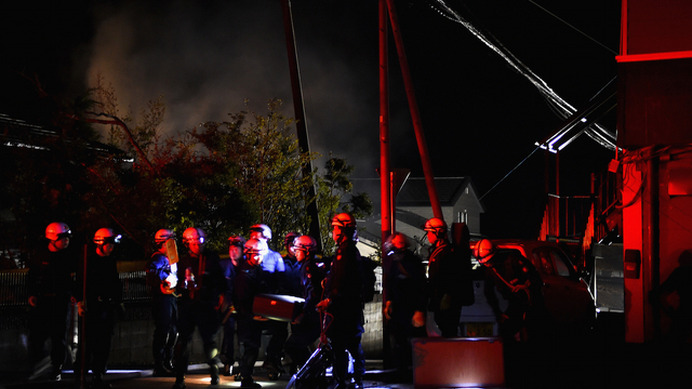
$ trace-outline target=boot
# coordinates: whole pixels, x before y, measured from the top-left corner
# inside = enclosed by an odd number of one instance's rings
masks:
[[[217,364],[212,364],[211,363],[210,368],[211,385],[218,385],[220,381],[219,376],[219,368]]]
[[[267,375],[270,380],[278,380],[280,376],[281,372],[275,360],[271,359],[266,359],[268,360],[265,360],[262,366],[267,372]]]
[[[174,376],[174,372],[173,369],[168,369],[162,361],[160,362],[155,363],[153,371],[153,376],[158,377],[170,377]]]
[[[261,385],[254,381],[252,377],[247,377],[249,378],[243,378],[241,382],[240,388],[249,389],[261,389],[262,387]]]
[[[172,385],[172,389],[185,389],[186,387],[185,383],[184,378],[176,378],[176,380],[173,386]]]
[[[50,379],[57,382],[62,380],[62,366],[60,365],[56,365],[58,366],[53,366],[50,377]]]
[[[95,374],[92,383],[91,387],[94,389],[111,389],[112,387],[111,385],[103,380],[103,374]]]

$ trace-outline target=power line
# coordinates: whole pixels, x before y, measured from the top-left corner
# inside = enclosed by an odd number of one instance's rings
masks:
[[[575,31],[582,35],[593,42],[615,55],[619,54],[607,46],[574,26],[542,6],[536,3],[532,0],[528,0],[528,2],[534,5],[540,9]]]
[[[487,191],[479,198],[479,201],[483,199],[485,197],[516,170],[528,160],[536,151],[540,149],[540,147],[535,147],[529,155],[527,156],[512,169],[503,177]]]

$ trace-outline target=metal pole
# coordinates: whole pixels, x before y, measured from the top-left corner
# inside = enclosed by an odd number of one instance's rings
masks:
[[[378,0],[379,69],[379,86],[380,118],[379,122],[380,136],[380,162],[381,218],[382,278],[383,288],[382,297],[383,305],[387,300],[386,287],[388,282],[387,274],[390,264],[384,246],[386,239],[393,231],[391,226],[393,222],[391,178],[389,137],[389,112],[388,81],[388,46],[387,13],[385,0]],[[383,316],[382,326],[384,357],[384,366],[389,367],[391,358],[390,352],[389,329],[386,320]]]
[[[391,171],[389,175],[390,179],[389,184],[390,182],[390,200],[389,198],[390,206],[390,212],[391,218],[390,233],[392,234],[396,232],[396,195],[399,189],[394,187],[395,177],[395,172]]]
[[[434,182],[434,175],[432,171],[429,155],[422,127],[419,111],[414,92],[413,82],[410,75],[410,71],[397,18],[393,0],[386,0],[388,8],[393,35],[395,42],[404,83],[408,100],[410,112],[417,141],[426,183],[433,213],[434,216],[443,219],[443,217]]]
[[[281,0],[286,42],[288,53],[289,70],[290,70],[294,108],[299,145],[301,152],[306,153],[310,151],[309,143],[309,139],[303,100],[302,87],[293,27],[293,23],[290,0]],[[309,235],[316,239],[320,251],[322,246],[316,195],[314,184],[311,179],[312,171],[312,165],[310,160],[302,168],[302,176],[310,180],[306,194],[307,200],[307,212],[310,218]]]
[[[382,244],[391,232],[392,217],[391,210],[391,190],[389,132],[388,62],[387,20],[386,10],[384,0],[379,0],[378,4],[379,8],[379,91],[380,115],[379,119],[380,141],[380,162],[381,220]]]
[[[87,387],[86,382],[87,369],[86,358],[86,329],[87,291],[87,269],[88,247],[85,243],[83,247],[82,280],[82,300],[84,312],[83,316],[81,318],[81,324],[79,327],[79,343],[80,359],[78,362],[80,366],[79,388],[83,389]],[[79,314],[78,319],[79,321]]]

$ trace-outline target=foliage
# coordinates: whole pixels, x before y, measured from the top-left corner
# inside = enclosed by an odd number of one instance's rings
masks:
[[[353,186],[349,178],[354,168],[348,164],[345,160],[334,157],[330,155],[330,158],[325,162],[325,174],[316,176],[318,190],[320,227],[323,248],[324,252],[331,252],[335,246],[330,236],[331,227],[330,222],[332,217],[336,214],[342,212],[348,212],[352,214],[357,218],[365,217],[371,214],[373,208],[372,203],[367,193],[360,193],[356,194],[352,193]]]
[[[7,199],[16,220],[20,224],[32,221],[31,227],[37,236],[49,222],[61,220],[66,222],[87,241],[90,233],[101,227],[110,226],[124,233],[130,245],[131,259],[143,259],[155,231],[161,228],[173,229],[180,235],[185,228],[196,225],[207,233],[209,246],[223,254],[227,248],[226,240],[229,235],[248,235],[250,225],[260,223],[269,224],[275,237],[270,244],[277,251],[282,249],[283,236],[290,231],[307,233],[311,218],[306,211],[308,202],[317,200],[323,243],[331,243],[328,220],[335,212],[348,211],[358,215],[368,214],[372,208],[367,197],[355,195],[343,200],[352,191],[348,177],[353,169],[343,160],[330,158],[321,177],[315,168],[311,176],[304,177],[302,172],[317,158],[317,154],[300,152],[292,120],[280,114],[281,100],[270,101],[264,114],[244,111],[231,114],[225,122],[207,122],[182,133],[165,137],[160,133],[166,106],[161,98],[151,101],[136,124],[130,115],[119,112],[115,91],[100,80],[99,85],[73,104],[72,109],[63,111],[62,134],[45,146],[45,151],[16,150],[11,159],[16,176],[5,178],[9,189],[3,191],[3,203]],[[106,144],[98,143],[91,125],[106,125]],[[307,197],[309,185],[316,185],[318,199]],[[73,137],[85,128],[89,136]]]

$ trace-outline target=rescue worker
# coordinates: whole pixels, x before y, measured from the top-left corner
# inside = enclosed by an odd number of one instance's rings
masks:
[[[266,281],[269,289],[267,293],[281,294],[281,286],[285,280],[285,275],[286,267],[283,258],[279,252],[274,251],[269,248],[268,243],[272,238],[272,230],[265,224],[256,224],[250,227],[250,238],[258,240],[263,243],[262,258],[262,268],[266,273]],[[288,330],[287,323],[273,320],[270,320],[265,323],[266,332],[271,335],[265,351],[265,356],[262,367],[267,371],[267,376],[272,380],[278,379],[283,372],[282,362],[283,352],[283,346],[288,335]]]
[[[82,268],[78,273],[76,293],[75,292],[80,320],[84,321],[85,334],[80,334],[80,342],[84,342],[78,349],[75,365],[75,377],[81,377],[81,371],[85,374],[91,369],[93,377],[91,386],[96,389],[112,387],[104,381],[115,323],[118,315],[124,313],[124,307],[122,303],[122,288],[117,267],[117,258],[114,252],[116,245],[120,243],[121,236],[115,234],[111,228],[101,228],[95,232],[93,239],[96,249],[89,254],[86,265],[86,278]]]
[[[221,260],[220,262],[226,282],[226,289],[224,301],[220,311],[222,319],[221,323],[223,330],[223,334],[221,352],[221,357],[224,363],[223,375],[229,376],[234,374],[235,352],[235,337],[236,331],[235,308],[233,305],[233,290],[236,271],[243,259],[243,255],[244,245],[246,240],[241,236],[232,236],[228,238],[229,250],[229,257]],[[238,374],[237,379],[241,378]]]
[[[241,355],[239,361],[239,371],[241,378],[241,388],[262,388],[253,378],[254,366],[257,360],[261,342],[262,329],[264,328],[263,321],[256,320],[253,311],[253,298],[258,294],[267,292],[265,273],[261,268],[263,243],[256,239],[248,239],[244,247],[244,259],[238,267],[234,281],[233,296],[233,301],[237,314],[236,320],[238,341],[241,349]]]
[[[284,247],[285,253],[282,257],[284,263],[285,269],[279,281],[279,294],[302,297],[303,293],[303,289],[301,283],[301,264],[297,257],[297,253],[295,251],[295,240],[302,235],[295,232],[289,232],[284,239]]]
[[[333,318],[327,330],[327,336],[330,340],[335,356],[333,372],[337,383],[337,388],[349,387],[350,381],[347,375],[349,360],[349,352],[353,359],[353,379],[356,388],[363,388],[362,380],[365,369],[365,361],[361,341],[361,337],[364,330],[364,306],[362,293],[363,289],[363,262],[356,246],[357,238],[356,220],[350,213],[339,213],[333,217],[331,222],[332,228],[332,238],[336,244],[336,251],[331,263],[330,270],[325,279],[324,294],[324,299],[318,303],[318,308],[326,310]]]
[[[315,239],[307,235],[302,235],[294,239],[292,246],[292,251],[295,255],[299,267],[300,285],[303,292],[298,296],[305,299],[301,312],[291,321],[291,334],[286,341],[285,348],[286,353],[291,359],[290,373],[293,374],[306,362],[310,355],[309,347],[319,338],[321,331],[321,323],[320,316],[316,309],[316,305],[322,299],[322,281],[325,277],[328,270],[324,264],[316,260],[317,246]]]
[[[538,335],[538,326],[541,322],[543,311],[543,302],[540,288],[541,282],[540,277],[532,264],[516,250],[506,250],[498,254],[494,245],[489,239],[482,239],[477,244],[475,250],[475,256],[480,264],[484,265],[485,273],[485,295],[498,321],[500,334],[506,344],[521,341],[526,341],[531,337]],[[507,301],[507,308],[502,312],[495,290]]]
[[[262,252],[263,257],[262,260],[262,269],[267,272],[272,273],[279,272],[283,272],[285,269],[281,254],[270,249],[268,243],[272,238],[272,230],[265,224],[256,224],[250,227],[250,239],[256,239],[265,243],[265,248]]]
[[[531,263],[518,250],[497,250],[494,244],[488,239],[482,239],[476,245],[475,256],[485,271],[484,294],[496,317],[498,323],[500,336],[503,342],[503,350],[507,383],[512,387],[536,377],[529,373],[534,363],[544,366],[554,362],[549,360],[542,361],[540,357],[550,355],[554,357],[555,353],[544,350],[541,326],[545,320],[540,277]],[[507,305],[504,311],[500,308],[497,292],[506,300]],[[553,370],[549,369],[543,374],[550,374]]]
[[[684,350],[684,345],[689,344],[688,340],[692,338],[692,250],[684,250],[680,255],[678,259],[679,266],[672,270],[670,274],[661,284],[658,288],[654,288],[650,293],[650,299],[656,308],[660,308],[672,319],[669,330],[663,338],[664,342],[672,345],[679,346],[680,350]],[[672,300],[670,296],[677,296]]]
[[[425,337],[426,287],[425,267],[421,258],[414,254],[409,248],[409,242],[405,235],[397,232],[389,236],[384,244],[385,266],[385,294],[384,315],[389,333],[392,360],[396,371],[397,379],[409,381],[412,376],[412,360],[411,339],[415,337]]]
[[[177,263],[171,263],[167,255],[166,240],[175,238],[174,232],[168,229],[160,229],[155,233],[154,238],[155,251],[148,262],[146,268],[146,275],[147,285],[152,298],[152,315],[155,327],[153,337],[152,348],[154,360],[154,366],[153,375],[158,376],[173,376],[173,351],[178,335],[177,325],[178,311],[175,290],[178,282],[177,269]]]
[[[276,272],[275,287],[271,292],[276,294],[302,297],[302,291],[300,279],[300,265],[293,250],[293,241],[299,234],[295,232],[289,232],[284,239],[284,246],[285,254],[281,256],[284,267],[284,271],[280,272]],[[278,379],[285,371],[283,367],[284,346],[289,334],[289,323],[284,321],[270,320],[266,323],[267,329],[271,336],[266,348],[265,359],[263,366],[267,371],[268,378],[272,380]]]
[[[209,367],[209,372],[211,379],[211,385],[217,385],[219,381],[219,352],[216,342],[216,336],[220,327],[220,319],[218,311],[223,304],[223,300],[227,286],[218,254],[205,246],[205,233],[201,228],[189,227],[183,233],[183,243],[186,249],[178,264],[178,283],[176,289],[178,296],[178,310],[179,314],[178,323],[179,338],[175,348],[175,365],[176,379],[173,389],[182,389],[186,387],[185,378],[188,368],[190,352],[189,347],[196,326],[202,340],[204,356]]]
[[[50,379],[60,381],[67,348],[66,334],[69,312],[74,290],[74,285],[72,275],[75,271],[77,254],[69,248],[72,233],[68,225],[62,222],[52,222],[45,228],[45,237],[48,241],[47,246],[37,252],[36,256],[32,258],[28,274],[28,302],[31,308],[29,322],[29,357],[33,372],[29,378],[34,379],[42,376],[41,369],[36,370],[38,364],[44,356],[44,347],[46,340],[50,339],[51,343],[50,358],[51,362]]]
[[[434,320],[441,332],[441,336],[449,338],[458,336],[461,315],[463,286],[461,282],[465,277],[463,263],[455,253],[448,237],[448,226],[441,218],[434,217],[425,222],[424,228],[426,236],[431,246],[428,261],[428,310],[432,312]]]

